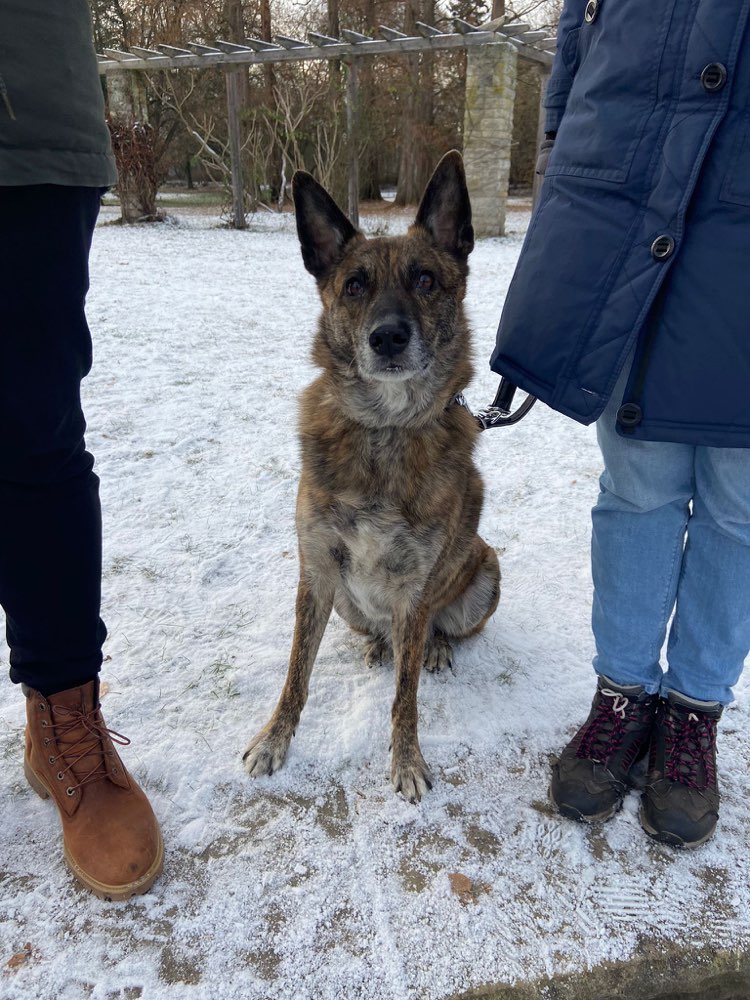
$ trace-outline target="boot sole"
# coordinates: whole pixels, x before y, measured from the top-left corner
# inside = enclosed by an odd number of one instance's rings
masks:
[[[639,821],[642,828],[649,837],[657,841],[679,849],[693,849],[701,846],[711,839],[715,832],[715,828],[701,838],[694,841],[687,841],[675,834],[665,831],[659,831],[649,823],[644,814],[643,805],[639,809]]]
[[[149,890],[162,872],[164,856],[163,838],[159,829],[159,839],[156,859],[148,871],[135,881],[124,885],[110,885],[100,882],[89,875],[76,863],[69,853],[66,844],[63,852],[64,860],[69,869],[79,883],[98,897],[106,901],[117,902],[127,900],[134,896],[143,894]],[[24,763],[24,774],[30,786],[41,799],[53,798],[51,791],[43,780],[35,773],[25,758]]]

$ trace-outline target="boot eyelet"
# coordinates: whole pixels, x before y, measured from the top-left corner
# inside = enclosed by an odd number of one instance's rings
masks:
[[[48,722],[46,720],[42,720],[41,725],[44,729],[45,728],[48,726]]]
[[[44,702],[40,702],[38,705],[39,710],[42,711],[46,711],[46,705]]]
[[[70,797],[74,796],[76,794],[76,790],[72,787],[68,787],[66,790],[66,794]]]
[[[43,742],[44,746],[48,746],[51,741],[50,738],[44,738],[44,740]]]
[[[56,758],[53,756],[49,756],[49,758],[48,759],[50,764],[53,764],[55,762]]]
[[[117,775],[118,773],[118,769],[117,767],[113,767],[112,769],[112,773],[113,775]]]
[[[64,778],[64,774],[61,770],[57,775],[57,780],[58,780],[62,781]]]

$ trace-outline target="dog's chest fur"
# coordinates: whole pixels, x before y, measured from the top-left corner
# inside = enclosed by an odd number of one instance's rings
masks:
[[[420,434],[400,428],[377,432],[308,408],[311,421],[302,427],[303,465],[298,522],[300,541],[306,563],[316,571],[333,573],[337,591],[344,594],[367,621],[382,624],[391,620],[394,607],[415,600],[423,591],[441,553],[462,503],[465,466],[470,464],[471,438],[460,425],[462,414],[451,415],[444,426]]]
[[[328,520],[330,529],[337,541],[330,551],[338,567],[340,587],[364,616],[371,621],[389,621],[395,603],[412,600],[424,587],[441,547],[443,533],[436,527],[422,527],[417,531],[397,509],[360,505],[353,506],[341,500],[332,507]]]

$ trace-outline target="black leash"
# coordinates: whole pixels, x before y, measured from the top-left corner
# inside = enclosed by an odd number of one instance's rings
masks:
[[[518,422],[526,416],[536,402],[536,398],[530,395],[519,405],[515,411],[512,409],[514,396],[518,388],[514,384],[503,377],[500,383],[495,397],[492,403],[474,415],[482,430],[503,426],[510,426]],[[467,405],[464,400],[462,405]]]

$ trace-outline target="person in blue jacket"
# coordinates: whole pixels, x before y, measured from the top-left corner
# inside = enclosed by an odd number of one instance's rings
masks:
[[[639,818],[647,835],[678,846],[698,846],[714,834],[719,806],[715,749],[717,724],[750,648],[750,1],[565,0],[546,103],[545,180],[501,318],[491,368],[559,411],[585,424],[595,421],[605,466],[592,519],[593,625],[598,683],[590,715],[553,768],[551,795],[562,814],[585,820],[605,820],[621,806],[638,760],[650,753]],[[659,659],[668,629],[665,671]]]

